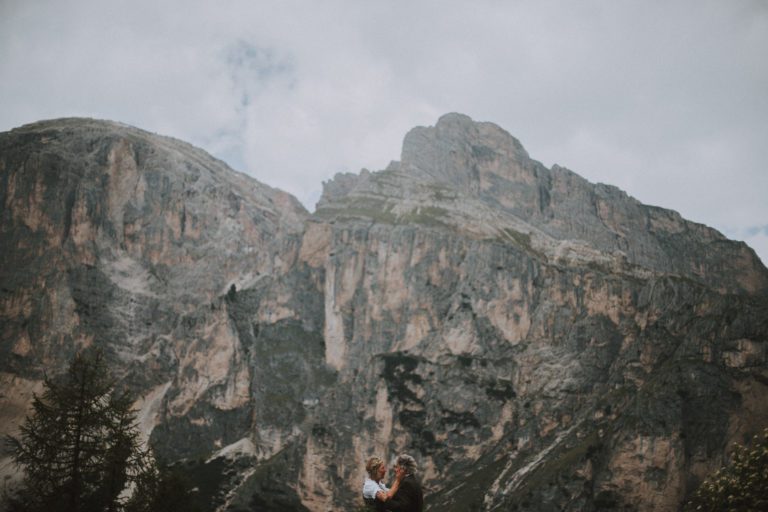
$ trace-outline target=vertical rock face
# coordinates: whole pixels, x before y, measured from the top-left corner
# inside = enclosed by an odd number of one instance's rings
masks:
[[[107,349],[125,386],[138,393],[141,425],[160,456],[188,468],[210,510],[349,510],[358,504],[365,457],[409,452],[419,460],[429,510],[675,510],[704,476],[723,461],[726,448],[768,425],[768,271],[745,245],[663,209],[643,205],[614,187],[592,184],[560,166],[549,169],[531,159],[520,143],[498,126],[450,113],[432,127],[414,129],[406,135],[401,159],[380,172],[340,175],[326,184],[316,212],[309,216],[293,198],[238,174],[191,146],[112,123],[83,120],[46,121],[0,135],[3,266],[0,270],[0,306],[4,429],[12,432],[44,370],[61,368],[77,348],[95,343]]]
[[[229,422],[248,424],[251,408],[249,347],[244,347],[223,298],[229,289],[256,288],[263,279],[273,279],[287,269],[290,247],[297,244],[307,213],[294,198],[237,173],[191,145],[114,123],[79,119],[66,119],[29,125],[0,135],[0,259],[0,371],[4,382],[2,411],[13,419],[3,423],[3,433],[14,430],[25,413],[11,389],[38,387],[45,372],[55,373],[65,366],[75,351],[90,345],[101,345],[114,363],[114,371],[136,392],[143,395],[142,423],[148,436],[157,424],[206,424],[197,408],[201,403],[222,414],[225,431]],[[221,434],[191,434],[219,443]],[[291,312],[275,311],[275,315],[291,316]]]

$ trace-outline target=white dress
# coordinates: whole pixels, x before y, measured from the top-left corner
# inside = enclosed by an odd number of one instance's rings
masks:
[[[366,478],[363,488],[363,495],[364,499],[369,500],[376,500],[376,492],[382,491],[386,493],[389,490],[386,485],[380,482],[377,482],[369,478]]]

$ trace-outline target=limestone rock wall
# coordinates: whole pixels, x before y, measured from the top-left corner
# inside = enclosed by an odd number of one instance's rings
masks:
[[[14,418],[2,424],[3,435],[14,431],[24,412],[12,390],[23,378],[30,389],[39,388],[43,375],[59,372],[77,350],[90,345],[102,346],[123,384],[142,396],[142,424],[148,437],[156,426],[181,415],[193,422],[207,422],[188,414],[201,400],[226,416],[248,416],[250,377],[243,346],[221,299],[233,285],[241,290],[286,270],[284,246],[301,233],[306,211],[293,197],[245,177],[191,145],[115,123],[80,119],[65,119],[33,124],[0,135],[0,258],[0,370],[12,383],[4,387],[2,409]],[[14,472],[3,458],[4,474]]]
[[[515,504],[522,510],[585,510],[597,504],[634,507],[638,510],[677,510],[685,494],[723,460],[723,451],[731,442],[742,441],[766,423],[768,408],[747,397],[753,392],[766,397],[766,302],[747,295],[727,295],[680,276],[654,275],[647,279],[585,266],[553,264],[499,241],[476,240],[434,228],[337,220],[328,234],[328,258],[325,263],[326,362],[338,371],[339,383],[348,382],[353,397],[348,407],[326,409],[324,436],[307,443],[327,447],[327,458],[313,464],[332,466],[345,453],[344,468],[337,471],[351,499],[359,483],[359,461],[369,454],[418,453],[434,510],[507,510]]]
[[[0,354],[2,434],[16,430],[44,372],[59,372],[77,349],[90,345],[103,346],[122,384],[137,393],[140,426],[160,458],[187,470],[209,510],[348,510],[358,505],[365,457],[411,453],[419,460],[429,510],[675,510],[702,478],[723,461],[728,446],[768,426],[768,271],[749,248],[665,209],[643,205],[611,185],[593,185],[562,166],[549,169],[529,157],[521,143],[497,126],[453,113],[406,134],[401,159],[382,171],[340,175],[328,183],[316,211],[310,215],[291,197],[239,174],[192,146],[115,123],[77,119],[36,123],[0,135]],[[6,457],[0,463],[3,474],[15,474]]]

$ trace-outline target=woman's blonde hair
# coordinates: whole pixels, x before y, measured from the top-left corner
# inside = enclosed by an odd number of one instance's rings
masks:
[[[366,470],[369,475],[373,478],[375,478],[375,472],[380,466],[384,464],[384,461],[378,457],[373,457],[369,458],[366,464]]]

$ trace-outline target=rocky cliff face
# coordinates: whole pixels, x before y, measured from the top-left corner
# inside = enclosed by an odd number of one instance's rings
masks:
[[[217,428],[226,431],[231,423],[247,423],[251,376],[246,352],[235,332],[222,298],[233,285],[243,290],[287,271],[285,256],[299,241],[307,213],[293,197],[251,180],[190,145],[114,123],[77,119],[67,119],[30,125],[0,135],[0,244],[3,248],[0,267],[0,377],[3,393],[3,434],[13,430],[22,418],[32,390],[39,389],[44,372],[54,373],[65,366],[76,350],[94,344],[103,346],[125,384],[142,395],[142,425],[148,436],[159,422],[166,426],[180,417],[194,425],[204,421],[189,410],[203,402],[222,416]],[[198,450],[194,434],[190,434],[189,449]],[[274,311],[271,318],[280,318],[281,311]],[[5,458],[3,472],[10,472]]]
[[[520,143],[499,127],[454,114],[406,135],[401,159],[381,172],[341,175],[326,184],[316,212],[308,215],[293,198],[238,174],[191,146],[117,124],[66,119],[31,125],[0,135],[2,267],[0,271],[0,308],[4,431],[17,426],[44,370],[56,371],[77,348],[94,343],[106,347],[124,384],[138,393],[142,427],[161,457],[187,467],[210,510],[348,510],[358,504],[365,457],[407,451],[418,458],[430,510],[674,510],[703,477],[722,462],[727,446],[768,426],[768,272],[749,248],[667,210],[643,205],[612,186],[591,184],[563,167],[548,169],[530,158]]]

